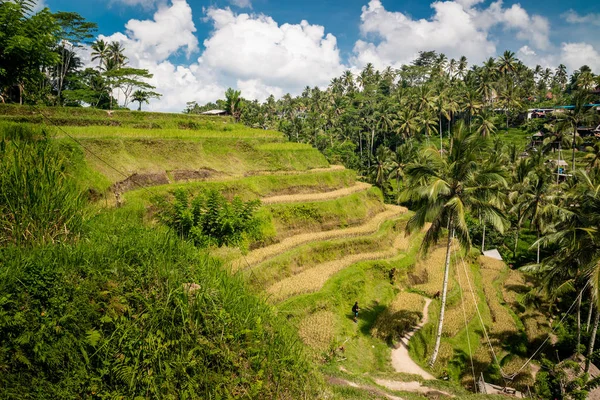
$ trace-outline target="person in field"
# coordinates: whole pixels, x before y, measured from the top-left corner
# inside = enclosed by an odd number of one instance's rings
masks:
[[[354,322],[357,322],[358,318],[358,314],[359,310],[358,302],[355,302],[355,303],[352,308],[352,312],[354,316]]]

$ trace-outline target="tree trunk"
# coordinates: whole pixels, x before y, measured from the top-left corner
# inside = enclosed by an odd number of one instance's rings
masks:
[[[538,231],[537,238],[537,252],[536,263],[539,264],[540,262],[540,241],[539,243],[540,238],[540,234]]]
[[[517,226],[515,242],[513,254],[516,258],[518,243],[519,239],[520,227],[520,222],[518,222]]]
[[[452,220],[450,220],[449,225],[448,238],[447,243],[445,263],[444,275],[440,310],[439,319],[437,330],[435,346],[429,363],[430,367],[433,366],[437,358],[441,342],[441,338],[443,329],[443,324],[445,312],[445,307],[447,296],[448,281],[450,265],[450,256],[451,244],[453,233],[453,227]]]
[[[374,142],[375,130],[376,129],[372,128],[371,141],[370,147],[369,162],[369,168],[370,166],[370,160],[374,153],[373,151],[374,149]]]
[[[440,155],[444,154],[443,153],[443,142],[442,125],[442,116],[440,112],[439,124],[440,142]]]
[[[571,174],[574,174],[575,172],[575,156],[576,142],[576,138],[577,130],[575,129],[573,133],[572,151],[572,169]]]
[[[486,229],[486,225],[484,222],[483,227],[482,244],[481,250],[482,248],[482,254],[485,250],[485,243]]]
[[[585,373],[588,373],[589,371],[591,361],[590,359],[593,352],[598,326],[600,319],[600,310],[595,313],[593,328],[591,334],[589,346],[586,359],[585,368]],[[593,298],[592,301],[594,301]]]
[[[19,92],[19,104],[21,105],[23,104],[23,100],[24,84],[20,83],[18,84]]]
[[[581,342],[581,306],[583,294],[583,290],[582,290],[579,295],[578,299],[577,308],[577,341],[576,354],[579,354],[579,350]]]
[[[138,111],[141,111],[142,103],[140,100],[139,104]]]
[[[591,323],[591,319],[594,307],[594,303],[591,299],[588,313],[586,325],[586,333],[590,331],[589,330]],[[594,296],[589,297],[592,299],[593,297]],[[590,291],[591,293],[591,288]]]
[[[558,152],[557,170],[557,179],[556,183],[559,184],[560,172],[560,163],[561,145],[559,141]]]

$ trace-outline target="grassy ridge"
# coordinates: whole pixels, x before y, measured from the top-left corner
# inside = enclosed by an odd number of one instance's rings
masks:
[[[116,169],[127,175],[138,173],[154,173],[175,170],[198,170],[205,169],[238,176],[251,171],[304,170],[314,168],[327,167],[328,163],[320,153],[306,145],[299,149],[283,151],[277,150],[259,150],[246,140],[211,138],[193,141],[150,139],[81,139],[83,146],[101,158],[104,162],[86,152],[86,158],[89,165],[106,177],[113,183],[125,179]]]
[[[148,212],[145,207],[129,207],[98,211],[94,218],[87,213],[72,226],[64,222],[61,216],[81,212],[85,205],[68,201],[71,195],[80,197],[82,180],[101,180],[101,175],[87,164],[81,148],[69,142],[43,139],[43,130],[29,132],[30,128],[3,123],[0,147],[7,157],[1,157],[2,215],[11,217],[3,221],[0,245],[0,398],[244,398],[320,398],[321,383],[297,338],[297,334],[262,301],[249,293],[240,279],[229,275],[218,260],[210,257],[164,228],[143,224]],[[25,243],[4,239],[27,218],[58,228],[60,239],[53,235],[47,241],[45,232],[31,229]],[[17,126],[15,133],[5,129]],[[6,205],[12,214],[4,213]]]
[[[77,243],[35,248],[26,252],[14,247],[0,249],[0,334],[4,340],[0,355],[3,372],[0,376],[0,397],[29,397],[62,398],[96,395],[101,397],[124,396],[130,398],[141,395],[157,398],[235,396],[273,395],[277,392],[296,398],[315,389],[307,380],[310,369],[294,336],[258,299],[247,294],[241,281],[226,274],[215,260],[199,253],[195,248],[160,229],[149,229],[139,225],[139,215],[121,211],[98,217],[89,228],[87,240]]]

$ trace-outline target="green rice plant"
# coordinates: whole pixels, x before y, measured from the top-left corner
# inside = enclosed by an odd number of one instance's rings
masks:
[[[62,240],[79,230],[83,216],[84,197],[67,170],[67,163],[57,147],[43,130],[37,130],[13,124],[1,124],[0,129],[0,245],[11,243],[48,243]]]

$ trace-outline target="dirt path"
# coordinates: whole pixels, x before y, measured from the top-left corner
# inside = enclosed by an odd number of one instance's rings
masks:
[[[401,391],[417,393],[423,394],[427,396],[438,396],[442,395],[451,397],[455,397],[452,394],[439,390],[425,386],[423,386],[420,382],[414,381],[405,382],[389,380],[379,379],[375,379],[375,382],[379,385],[391,390],[397,391]]]
[[[429,319],[428,316],[428,309],[432,299],[425,298],[425,305],[423,311],[423,317],[420,323],[416,326],[401,339],[399,344],[392,352],[392,367],[398,372],[413,374],[418,375],[428,380],[436,378],[428,372],[424,370],[410,358],[408,350],[408,343],[411,337],[427,323]]]
[[[288,203],[303,202],[311,202],[331,200],[347,196],[351,194],[369,189],[372,185],[362,182],[357,182],[352,186],[326,192],[310,193],[304,194],[282,195],[262,198],[261,201],[264,204]]]
[[[328,377],[327,381],[329,384],[341,386],[347,386],[367,391],[373,395],[380,397],[386,397],[391,400],[403,400],[403,398],[385,393],[379,389],[369,386],[359,384],[343,379],[335,377]]]
[[[407,208],[391,205],[387,205],[386,210],[374,216],[371,220],[364,224],[359,226],[343,229],[296,235],[284,239],[279,243],[254,250],[247,255],[233,262],[232,267],[234,271],[251,267],[269,258],[285,252],[304,244],[318,241],[345,238],[369,234],[377,231],[382,223],[391,218],[406,212]]]
[[[320,264],[314,267],[295,275],[282,280],[269,287],[266,291],[270,296],[271,302],[278,302],[299,294],[316,292],[322,288],[329,278],[338,272],[354,264],[362,261],[383,259],[390,258],[397,256],[399,250],[406,250],[409,244],[409,240],[402,231],[394,241],[392,247],[387,250],[375,252],[354,254],[340,259]]]

